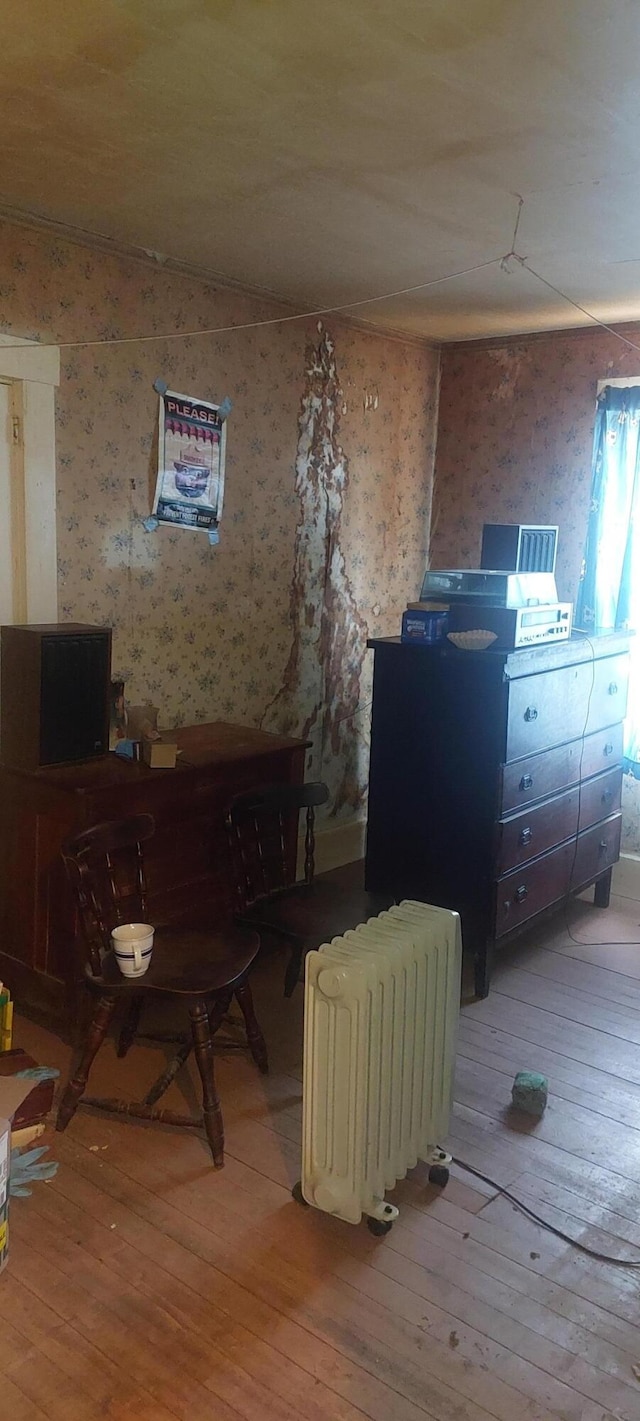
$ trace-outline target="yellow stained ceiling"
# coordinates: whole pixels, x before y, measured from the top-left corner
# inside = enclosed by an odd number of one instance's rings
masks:
[[[306,307],[344,303],[421,283],[508,252],[520,193],[525,200],[516,247],[550,282],[609,322],[640,318],[640,0],[406,0],[217,0],[5,0],[0,77],[0,203],[179,259]],[[359,309],[356,314],[382,326],[434,339],[455,339],[582,324],[581,314],[519,267],[506,273],[498,265],[432,289]]]

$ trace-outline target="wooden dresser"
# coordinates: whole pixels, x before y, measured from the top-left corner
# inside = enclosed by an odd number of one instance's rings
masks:
[[[375,657],[365,886],[369,891],[412,897],[460,911],[464,941],[474,951],[477,994],[488,994],[494,948],[541,912],[594,882],[596,904],[608,906],[612,868],[620,853],[623,727],[628,683],[628,637],[617,633],[588,639],[576,634],[568,642],[509,652],[462,652],[448,645],[419,647],[391,639],[370,641]]]
[[[149,846],[147,872],[152,922],[166,921],[200,901],[225,915],[232,911],[234,890],[224,824],[224,811],[233,795],[254,785],[275,782],[300,783],[304,778],[305,743],[255,730],[219,722],[172,731],[181,751],[176,769],[149,769],[146,764],[129,762],[113,754],[81,764],[24,772],[0,766],[0,977],[7,983],[18,1006],[29,1005],[45,1011],[48,1017],[64,1017],[74,976],[75,913],[59,852],[67,837],[101,821],[147,811],[154,816],[157,830]],[[297,826],[293,825],[289,852],[295,856]]]

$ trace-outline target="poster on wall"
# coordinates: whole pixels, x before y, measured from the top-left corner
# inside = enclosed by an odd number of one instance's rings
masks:
[[[157,522],[215,534],[221,519],[224,489],[226,433],[225,418],[220,406],[167,390],[159,396],[158,470],[152,514]]]

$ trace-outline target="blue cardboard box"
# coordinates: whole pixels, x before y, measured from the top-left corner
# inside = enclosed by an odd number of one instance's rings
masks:
[[[425,644],[431,644],[441,641],[445,637],[448,617],[446,611],[440,610],[413,609],[409,608],[403,613],[401,638],[403,642],[411,642]]]

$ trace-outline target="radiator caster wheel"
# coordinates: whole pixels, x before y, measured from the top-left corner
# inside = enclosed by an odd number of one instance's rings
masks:
[[[297,1181],[292,1188],[291,1193],[295,1202],[304,1206],[304,1207],[308,1207],[307,1201],[304,1197],[302,1190],[301,1182]]]
[[[384,1236],[391,1230],[393,1221],[387,1221],[369,1216],[367,1219],[367,1226],[371,1234],[375,1236]]]
[[[449,1170],[446,1166],[436,1165],[432,1165],[429,1170],[428,1178],[430,1183],[436,1186],[443,1188],[448,1184],[450,1176]]]

